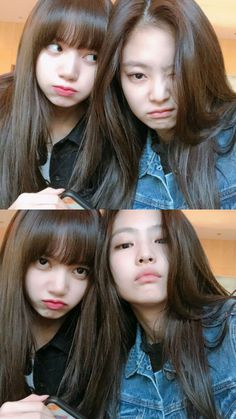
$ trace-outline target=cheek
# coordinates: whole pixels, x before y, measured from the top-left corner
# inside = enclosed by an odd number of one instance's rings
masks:
[[[34,306],[35,302],[39,299],[39,290],[37,290],[32,282],[26,285],[25,288],[26,297],[31,306]]]
[[[89,282],[85,281],[79,284],[75,284],[73,288],[72,286],[71,293],[71,297],[73,300],[74,305],[76,305],[80,303],[80,302],[83,298],[85,294],[88,284],[88,283]]]
[[[113,276],[114,280],[119,277],[119,275],[122,271],[124,265],[124,261],[121,254],[112,254],[110,257],[109,261],[110,265],[110,269]]]
[[[47,76],[44,69],[45,69],[45,66],[43,62],[43,60],[39,55],[39,57],[36,64],[36,78],[38,83],[41,88],[42,86],[44,81]]]
[[[142,107],[143,101],[143,95],[140,88],[135,88],[135,86],[134,85],[126,84],[126,85],[123,90],[124,95],[129,106],[135,115],[138,115],[140,112],[140,107]]]
[[[128,103],[130,103],[132,101],[133,91],[132,87],[133,87],[128,78],[124,75],[125,76],[121,76],[121,85],[123,92],[124,95]]]
[[[32,273],[30,268],[26,274],[25,279],[25,290],[27,297],[31,298],[35,288],[35,282],[34,278],[35,278],[33,271]]]
[[[87,92],[87,94],[90,94],[94,86],[96,74],[96,67],[88,68],[87,66],[84,67],[83,76],[84,74],[83,81],[79,82],[81,84],[82,89],[83,87],[84,86]]]
[[[40,87],[43,88],[45,84],[46,84],[48,80],[52,80],[50,79],[55,76],[56,61],[51,60],[49,57],[45,56],[45,54],[41,54],[43,55],[39,55],[39,56],[36,63],[36,71],[35,69],[36,77],[37,81]]]

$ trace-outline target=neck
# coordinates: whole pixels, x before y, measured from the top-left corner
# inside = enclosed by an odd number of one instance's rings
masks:
[[[157,133],[159,138],[160,142],[166,143],[166,144],[170,143],[173,139],[174,134],[173,130],[156,130]]]
[[[142,327],[146,335],[148,342],[153,343],[162,340],[162,326],[165,314],[165,308],[164,304],[160,307],[142,307],[142,308],[132,305],[132,308],[137,319],[139,323]]]
[[[83,116],[86,110],[86,106],[83,103],[78,106],[71,108],[62,108],[54,106],[50,121],[50,135],[51,141],[53,145],[62,139],[70,133],[70,132],[76,125]]]
[[[32,329],[34,339],[36,347],[36,350],[40,349],[43,346],[49,342],[55,335],[63,323],[64,322],[64,318],[56,319],[47,319],[37,315],[34,319]]]

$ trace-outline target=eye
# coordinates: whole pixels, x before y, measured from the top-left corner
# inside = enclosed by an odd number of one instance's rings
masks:
[[[135,81],[143,80],[145,77],[146,76],[142,73],[131,73],[133,74],[129,74],[128,77]]]
[[[165,238],[159,238],[161,239],[157,239],[156,238],[155,243],[162,244],[166,244],[167,243],[167,239]]]
[[[57,53],[62,52],[63,50],[62,46],[58,43],[54,42],[50,44],[47,47],[47,48],[50,52]]]
[[[49,261],[45,256],[44,258],[43,256],[39,258],[36,262],[36,266],[40,269],[44,269],[49,267]]]
[[[127,249],[133,246],[133,243],[129,242],[125,243],[123,243],[116,245],[115,244],[115,249],[121,250],[122,249]]]
[[[97,61],[97,54],[95,53],[90,53],[85,56],[86,61],[93,63],[96,63]]]
[[[89,268],[85,267],[80,266],[76,267],[73,271],[73,272],[79,280],[80,279],[86,279],[88,277],[89,273]]]
[[[46,258],[42,257],[40,257],[38,261],[40,265],[41,263],[41,265],[45,265],[49,262],[48,261]]]

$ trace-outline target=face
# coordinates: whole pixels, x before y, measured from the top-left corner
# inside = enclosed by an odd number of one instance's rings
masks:
[[[121,65],[121,82],[124,94],[131,109],[135,116],[145,124],[156,131],[164,139],[169,136],[176,124],[177,108],[177,104],[174,97],[174,71],[175,41],[174,37],[168,27],[158,28],[154,26],[146,26],[144,27],[137,27],[131,34],[123,50]]]
[[[56,260],[42,256],[39,260],[31,264],[28,269],[26,274],[25,285],[26,293],[30,303],[34,310],[42,317],[48,319],[60,319],[76,306],[82,299],[88,284],[88,269],[86,266],[78,265],[65,265],[57,262]]]
[[[73,48],[62,42],[53,42],[41,51],[38,57],[36,65],[36,76],[38,84],[40,88],[47,98],[53,105],[64,108],[68,108],[73,107],[84,101],[90,94],[93,88],[97,64],[96,62],[97,56],[95,51],[90,51],[86,49],[79,49]]]
[[[134,307],[138,309],[153,308],[160,309],[164,308],[167,297],[167,281],[169,265],[167,254],[168,254],[165,233],[162,228],[162,220],[160,211],[151,211],[139,210],[133,211],[125,210],[121,210],[116,217],[113,227],[110,248],[110,268],[120,296]]]

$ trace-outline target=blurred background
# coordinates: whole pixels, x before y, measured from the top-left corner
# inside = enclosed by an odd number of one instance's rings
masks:
[[[196,231],[207,256],[212,270],[218,281],[228,290],[232,293],[236,288],[236,210],[183,210],[183,212],[188,218],[194,227]]]
[[[227,76],[235,91],[236,91],[236,0],[196,0],[207,16],[213,25],[216,32],[223,52],[225,63]],[[12,70],[14,67],[16,59],[16,52],[23,27],[28,15],[35,4],[37,0],[23,0],[19,1],[11,0],[0,0],[0,74],[6,73]]]
[[[188,218],[194,227],[203,246],[214,274],[222,285],[232,293],[236,288],[236,210],[183,210],[183,212]],[[0,245],[9,222],[15,212],[10,210],[0,210]]]

